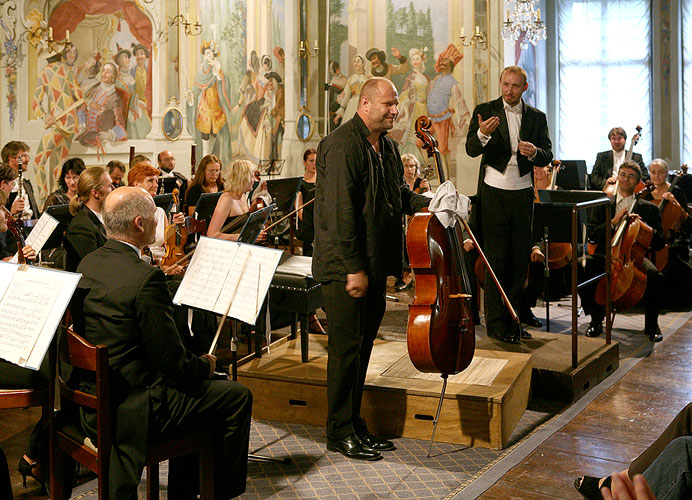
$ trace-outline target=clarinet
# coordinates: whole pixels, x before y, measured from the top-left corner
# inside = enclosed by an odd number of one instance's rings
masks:
[[[31,207],[27,208],[27,204],[30,205],[24,191],[23,178],[23,164],[22,160],[20,156],[18,156],[18,179],[17,198],[23,198],[25,201],[25,207],[20,217],[22,221],[30,220],[33,214]]]

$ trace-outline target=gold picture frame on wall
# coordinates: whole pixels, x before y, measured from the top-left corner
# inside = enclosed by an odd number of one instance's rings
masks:
[[[296,133],[298,137],[302,142],[306,142],[310,140],[314,134],[315,128],[315,122],[311,115],[302,110],[301,114],[297,117],[296,124]]]
[[[169,107],[164,114],[162,120],[162,131],[167,140],[172,141],[177,141],[182,134],[183,128],[183,115],[177,107]]]

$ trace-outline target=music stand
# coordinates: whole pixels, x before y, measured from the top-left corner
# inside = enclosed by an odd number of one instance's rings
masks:
[[[174,189],[178,188],[178,183],[177,185],[178,180],[176,176],[168,177],[164,177],[160,176],[158,179],[159,185],[163,190],[163,194],[172,193]]]
[[[270,159],[268,160],[260,160],[258,167],[261,174],[265,174],[270,176],[277,175],[281,174],[283,168],[285,164],[286,159]]]
[[[58,247],[62,246],[64,235],[73,217],[69,210],[69,204],[62,204],[60,205],[54,205],[46,208],[46,212],[58,221],[58,225],[50,236],[46,241],[43,246],[44,249],[58,248]]]
[[[198,220],[204,219],[207,220],[207,227],[209,221],[210,221],[222,192],[215,193],[202,193],[195,207],[194,213],[195,213]]]
[[[584,160],[562,160],[561,163],[564,168],[561,170],[557,178],[557,186],[564,190],[586,190],[586,180],[587,176],[586,163]]]
[[[270,219],[278,220],[293,210],[298,190],[299,190],[302,183],[302,177],[293,177],[289,178],[271,179],[267,180],[267,189],[277,207]],[[289,220],[284,223],[280,224],[271,231],[274,236],[274,244],[291,244],[293,236],[291,232],[294,227]],[[288,241],[284,239],[287,228],[289,232]],[[277,237],[280,241],[276,241]]]
[[[572,207],[578,203],[603,198],[604,193],[596,191],[539,190],[538,194],[540,202],[534,204],[532,231],[532,242],[543,241],[546,253],[546,258],[544,264],[544,300],[546,307],[546,331],[550,330],[550,301],[549,280],[550,274],[548,261],[549,257],[547,250],[549,243],[572,243]],[[578,241],[582,238],[582,228],[586,218],[586,211],[580,211],[580,222],[577,227]]]
[[[167,215],[171,208],[173,200],[173,195],[170,193],[166,194],[161,194],[154,197],[154,201],[156,206],[162,208]]]
[[[254,212],[250,213],[242,229],[239,234],[238,241],[241,243],[254,244],[271,212],[277,207],[273,204],[261,209],[257,210]]]

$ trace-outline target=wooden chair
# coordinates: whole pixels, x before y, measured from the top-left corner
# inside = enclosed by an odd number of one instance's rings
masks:
[[[54,500],[63,500],[71,488],[64,483],[65,479],[65,455],[69,456],[98,475],[98,500],[108,500],[108,474],[110,453],[114,437],[114,408],[111,403],[109,369],[107,347],[103,345],[92,345],[68,328],[58,347],[58,368],[61,363],[92,373],[96,384],[96,394],[92,395],[70,388],[62,378],[58,369],[57,384],[60,392],[61,401],[69,401],[73,404],[95,410],[97,418],[97,441],[95,449],[77,425],[68,425],[58,429],[55,422],[51,420],[51,436],[54,448],[55,483],[51,484]],[[202,430],[195,433],[172,437],[149,445],[146,458],[147,483],[147,498],[151,500],[158,497],[159,462],[194,452],[199,453],[200,473],[201,499],[213,500],[212,436],[210,430]]]

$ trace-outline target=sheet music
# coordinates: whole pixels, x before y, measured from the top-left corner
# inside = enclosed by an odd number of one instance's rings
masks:
[[[45,243],[59,224],[58,220],[53,217],[48,213],[44,212],[25,241],[26,245],[30,246],[38,253],[43,247]],[[18,256],[16,252],[10,262],[14,263],[18,263]]]
[[[0,337],[0,357],[17,365],[38,370],[72,295],[80,279],[80,275],[66,272],[31,266],[24,271],[19,270],[19,266],[10,263],[2,262],[0,266],[0,285],[3,291],[0,301],[0,321],[3,326],[3,333]]]
[[[267,293],[274,273],[281,257],[282,251],[258,246],[229,241],[203,237],[198,244],[195,254],[172,302],[211,311],[223,315],[230,307],[229,316],[250,324],[254,324]]]

